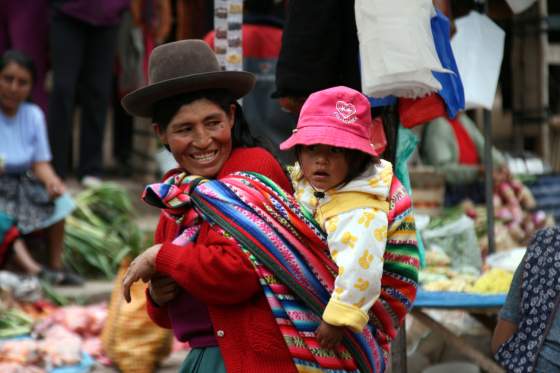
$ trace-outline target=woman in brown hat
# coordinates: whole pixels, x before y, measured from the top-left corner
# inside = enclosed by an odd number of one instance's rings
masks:
[[[123,295],[130,301],[130,285],[140,279],[149,282],[148,313],[159,326],[172,328],[178,340],[188,341],[192,348],[180,372],[281,373],[332,371],[342,372],[384,372],[390,352],[390,342],[414,299],[418,263],[410,201],[399,182],[393,182],[391,189],[389,219],[391,235],[388,239],[381,286],[384,290],[373,307],[375,316],[361,331],[344,328],[342,342],[333,347],[320,345],[316,332],[333,288],[338,269],[329,254],[324,234],[306,211],[299,208],[291,193],[290,183],[277,161],[264,149],[256,146],[235,100],[251,90],[255,79],[247,72],[221,72],[214,54],[201,40],[187,40],[163,45],[155,49],[150,58],[150,85],[124,97],[123,105],[131,114],[153,118],[155,132],[172,153],[180,168],[169,172],[162,182],[147,186],[143,196],[145,201],[163,209],[155,236],[156,243],[133,261],[123,281]]]
[[[177,338],[182,341],[188,341],[192,349],[182,367],[182,372],[225,372],[226,367],[228,372],[296,372],[295,367],[263,292],[252,264],[237,243],[206,223],[202,224],[194,245],[180,247],[170,242],[177,236],[178,224],[170,215],[162,213],[155,236],[156,245],[147,250],[132,263],[123,283],[124,295],[129,298],[129,289],[132,283],[140,278],[149,280],[148,311],[152,319],[162,327],[172,327]],[[197,40],[185,40],[158,46],[152,53],[149,66],[150,82],[147,86],[129,94],[122,101],[124,108],[132,115],[151,118],[156,132],[162,142],[171,152],[181,168],[170,171],[163,179],[168,179],[181,172],[217,180],[236,171],[252,171],[266,176],[287,191],[291,191],[291,185],[279,164],[268,151],[256,146],[236,100],[249,92],[253,87],[255,80],[252,74],[245,72],[222,71],[214,54],[204,42]]]

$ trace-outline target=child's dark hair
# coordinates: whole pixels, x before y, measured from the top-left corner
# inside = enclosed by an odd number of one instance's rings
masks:
[[[23,53],[19,51],[15,50],[6,50],[0,58],[0,71],[4,69],[9,63],[14,63],[22,67],[27,70],[31,74],[32,80],[32,85],[36,80],[36,70],[35,65],[33,61],[30,57]]]
[[[345,149],[345,155],[349,166],[348,173],[343,183],[343,186],[363,173],[372,164],[376,164],[379,162],[379,158],[370,155],[361,151],[353,149]]]
[[[154,107],[153,122],[159,126],[160,130],[165,131],[171,120],[183,105],[187,105],[199,99],[206,99],[218,105],[224,112],[229,113],[231,104],[236,105],[234,124],[232,131],[232,144],[233,148],[240,147],[249,147],[262,146],[261,142],[252,135],[248,124],[243,114],[242,108],[237,102],[235,98],[229,91],[221,89],[215,89],[211,90],[205,90],[182,94],[161,100],[155,103]]]
[[[365,172],[368,167],[373,164],[377,164],[379,162],[379,158],[372,156],[371,155],[355,149],[342,148],[344,152],[346,160],[349,166],[348,173],[342,183],[341,186],[348,184],[349,182]],[[297,145],[295,149],[297,158],[299,161],[303,145]]]

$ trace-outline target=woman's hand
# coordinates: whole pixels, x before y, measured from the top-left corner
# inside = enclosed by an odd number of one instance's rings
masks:
[[[149,293],[152,300],[156,305],[160,306],[164,305],[175,298],[179,292],[180,288],[176,282],[170,277],[163,275],[159,275],[157,274],[151,278],[149,285]]]
[[[145,282],[148,282],[156,273],[155,267],[157,254],[161,248],[162,244],[156,244],[145,251],[137,257],[131,262],[122,282],[123,296],[127,302],[131,302],[130,289],[133,283],[141,279]]]
[[[37,179],[43,183],[48,193],[51,198],[57,197],[65,192],[65,187],[63,183],[54,170],[50,163],[45,161],[37,162],[32,164],[32,170]]]
[[[340,326],[336,326],[329,324],[322,320],[320,325],[316,331],[317,339],[321,347],[325,349],[334,349],[342,340],[343,335],[345,327]]]
[[[64,193],[66,189],[64,183],[57,177],[55,177],[50,180],[46,182],[46,188],[49,195],[52,198],[58,197]]]

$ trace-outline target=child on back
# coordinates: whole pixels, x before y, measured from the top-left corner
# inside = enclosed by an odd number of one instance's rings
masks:
[[[383,259],[387,238],[389,195],[393,175],[392,164],[379,158],[371,137],[373,123],[369,102],[360,92],[346,87],[335,87],[311,94],[302,108],[297,126],[291,137],[279,146],[283,151],[295,147],[297,160],[290,172],[296,197],[302,208],[309,210],[326,233],[330,253],[338,268],[333,293],[322,316],[322,321],[316,332],[319,343],[325,348],[334,348],[341,340],[345,326],[356,332],[361,332],[369,320],[368,312],[380,294],[383,269]]]

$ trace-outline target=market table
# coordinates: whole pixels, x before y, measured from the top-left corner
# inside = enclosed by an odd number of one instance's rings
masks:
[[[487,328],[493,331],[492,323],[489,322],[489,315],[495,315],[504,304],[506,296],[505,294],[491,295],[487,295],[458,292],[433,292],[420,289],[418,292],[411,315],[431,330],[441,335],[445,340],[487,372],[492,373],[504,372],[503,368],[496,364],[494,360],[486,356],[450,330],[446,326],[434,319],[425,312],[424,309],[457,310],[468,312],[472,316],[483,323]],[[397,367],[394,363],[392,373],[406,373],[406,364],[401,363],[406,360],[406,356],[393,356],[393,361],[400,361]],[[401,345],[401,349],[395,345],[397,354],[406,353],[406,348],[402,349],[403,343],[406,347],[406,337],[405,333],[399,333],[401,341],[395,343]]]

